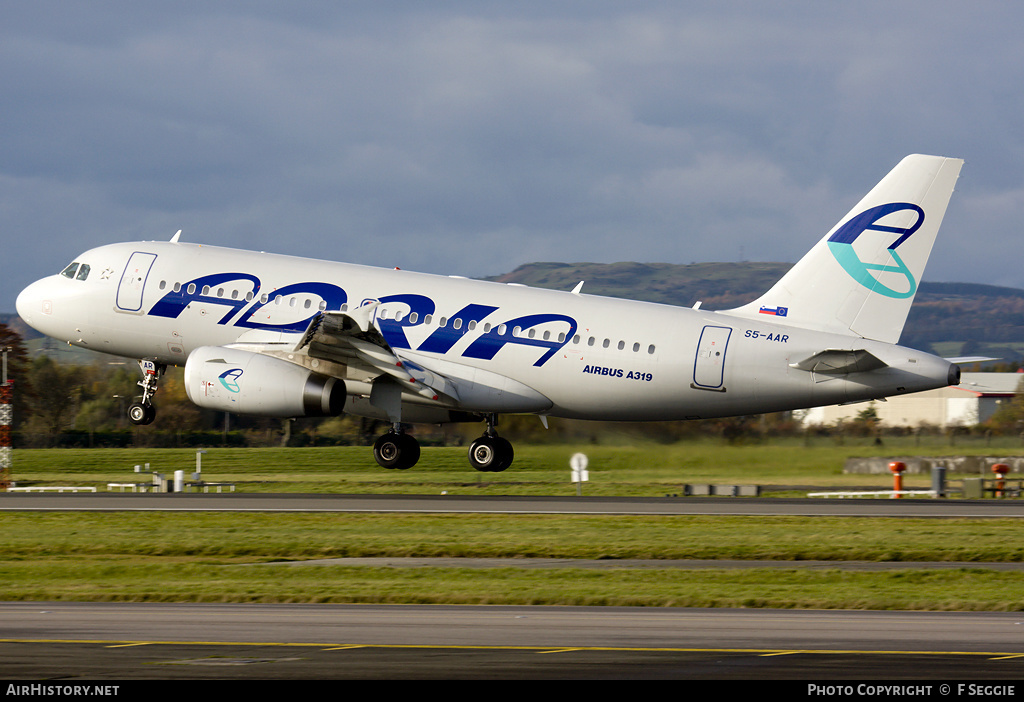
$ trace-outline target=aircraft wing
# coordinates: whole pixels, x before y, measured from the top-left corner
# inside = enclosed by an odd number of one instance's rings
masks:
[[[294,350],[299,351],[304,349],[310,357],[324,359],[375,374],[385,374],[395,379],[405,389],[431,400],[440,400],[442,396],[458,402],[460,398],[454,383],[443,375],[432,371],[402,356],[392,348],[372,322],[371,315],[377,303],[358,308],[351,313],[331,312],[322,313],[313,319]]]
[[[793,368],[823,374],[847,374],[857,372],[865,372],[882,368],[888,365],[865,349],[850,350],[834,349],[827,349],[796,363],[789,364]]]

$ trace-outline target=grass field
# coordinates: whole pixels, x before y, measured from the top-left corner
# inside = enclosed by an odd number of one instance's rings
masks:
[[[517,445],[514,466],[502,473],[479,473],[469,468],[465,447],[423,447],[421,461],[410,471],[388,471],[377,466],[368,447],[289,448],[210,448],[202,458],[204,480],[233,483],[245,492],[303,492],[436,494],[440,492],[506,495],[575,495],[576,487],[570,481],[569,457],[580,451],[589,457],[589,482],[582,488],[586,495],[655,496],[678,493],[684,483],[762,484],[768,495],[792,494],[791,486],[859,486],[877,489],[891,489],[893,480],[887,475],[843,475],[845,458],[867,456],[1020,454],[1024,449],[1011,445],[999,447],[980,445],[951,447],[941,442],[920,446],[913,439],[877,446],[866,438],[840,446],[830,441],[808,446],[798,439],[767,444],[734,446],[712,441],[681,442],[667,445],[653,443],[554,445]],[[105,489],[110,482],[149,481],[149,476],[134,476],[132,466],[150,464],[150,468],[171,477],[176,470],[184,470],[187,479],[195,469],[195,449],[16,449],[13,476],[19,485],[84,485]],[[929,488],[929,475],[908,475],[903,478],[906,488]],[[950,481],[965,477],[951,474]]]
[[[1024,562],[1019,520],[576,516],[102,513],[51,513],[4,513],[0,544],[0,598],[7,600],[61,600],[480,603],[968,610],[1024,610],[1024,574],[985,568],[985,562]],[[425,448],[420,466],[404,473],[377,468],[367,448],[211,449],[202,459],[206,480],[234,482],[241,491],[572,495],[567,459],[578,450],[591,456],[587,495],[660,495],[678,493],[684,482],[732,482],[785,488],[788,495],[794,485],[889,487],[891,477],[842,475],[842,462],[851,455],[927,453],[952,454],[948,447],[758,445],[736,446],[694,442],[663,446],[517,446],[516,464],[504,474],[477,474],[468,467],[463,448]],[[163,473],[195,470],[195,450],[16,450],[14,476],[19,483],[96,485],[133,480],[132,465],[147,463]],[[297,561],[357,556],[486,557],[570,559],[756,559],[777,561],[778,567],[741,569],[573,568],[546,569],[442,567],[406,568],[294,565]],[[841,569],[844,561],[906,562],[908,567],[880,573]],[[911,568],[914,561],[962,561],[977,565],[946,570]],[[793,564],[806,560],[835,561],[835,569],[799,569]],[[908,487],[927,487],[929,476],[910,476]],[[978,446],[955,453],[1013,453]]]

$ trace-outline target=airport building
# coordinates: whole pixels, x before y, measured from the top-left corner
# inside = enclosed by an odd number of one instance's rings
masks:
[[[891,397],[887,400],[814,408],[793,412],[794,417],[806,425],[833,425],[840,421],[852,421],[867,407],[873,405],[881,424],[890,427],[915,427],[923,424],[945,428],[955,426],[971,426],[985,421],[995,413],[1002,403],[1013,401],[1024,373],[963,373],[960,385],[923,392]]]

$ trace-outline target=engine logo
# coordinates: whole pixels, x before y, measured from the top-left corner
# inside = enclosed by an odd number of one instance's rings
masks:
[[[233,393],[240,393],[240,387],[238,383],[238,378],[243,374],[243,370],[240,368],[235,368],[222,373],[219,377],[220,383],[229,391]]]

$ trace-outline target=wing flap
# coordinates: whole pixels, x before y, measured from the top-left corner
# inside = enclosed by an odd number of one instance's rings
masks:
[[[305,348],[308,355],[313,358],[319,358],[358,368],[371,374],[385,374],[397,380],[404,389],[431,400],[438,400],[443,395],[457,402],[459,397],[455,384],[440,374],[428,370],[399,356],[373,324],[371,315],[376,303],[359,308],[351,314],[336,312],[322,313],[312,320],[295,350],[299,351]]]
[[[551,400],[527,385],[508,377],[484,369],[405,349],[392,349],[364,307],[352,313],[326,312],[310,322],[294,351],[315,358],[334,362],[371,377],[375,388],[385,375],[404,391],[468,411],[505,412],[521,413],[547,411],[552,405]],[[385,383],[380,383],[379,395],[383,397]]]

